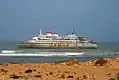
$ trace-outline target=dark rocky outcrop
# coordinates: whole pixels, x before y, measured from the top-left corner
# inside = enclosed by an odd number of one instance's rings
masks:
[[[107,60],[106,60],[102,58],[101,58],[95,62],[95,66],[99,65],[100,66],[105,66],[103,65],[107,64]]]
[[[9,72],[7,70],[3,69],[1,69],[0,72],[6,72],[4,73]]]
[[[64,79],[65,79],[65,75],[63,74],[58,77]]]
[[[10,76],[10,78],[15,79],[19,79],[21,77],[19,76],[13,75],[15,76]]]
[[[2,69],[1,68],[0,73],[2,73],[2,75],[7,74],[8,71],[4,69]]]
[[[75,78],[71,75],[70,75],[68,76],[66,77],[68,78]]]
[[[11,75],[10,74],[10,78],[14,79],[25,78],[25,76],[19,76],[14,73]]]
[[[30,69],[26,70],[25,69],[25,73],[32,73],[32,70]]]
[[[35,78],[42,78],[42,75],[35,75]]]
[[[88,78],[87,75],[82,75],[83,80],[84,79],[87,79]]]
[[[48,73],[51,75],[53,75],[53,72]]]

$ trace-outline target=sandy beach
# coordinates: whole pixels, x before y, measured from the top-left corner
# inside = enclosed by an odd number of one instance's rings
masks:
[[[75,59],[71,59],[63,61],[59,61],[51,63],[24,63],[12,62],[1,64],[0,65],[0,80],[119,80],[115,78],[118,78],[119,74],[119,58],[106,58],[102,59],[92,60],[84,62],[80,62]]]

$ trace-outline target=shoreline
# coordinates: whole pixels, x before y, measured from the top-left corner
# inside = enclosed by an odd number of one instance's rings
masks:
[[[117,78],[119,75],[119,58],[103,58],[97,59],[86,61],[81,62],[76,60],[77,59],[72,58],[71,59],[62,61],[48,62],[16,62],[1,63],[0,66],[0,80],[111,80],[111,78]]]

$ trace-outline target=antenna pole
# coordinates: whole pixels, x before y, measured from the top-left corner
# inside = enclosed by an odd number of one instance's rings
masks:
[[[42,34],[42,32],[40,28],[40,37]]]
[[[73,27],[73,31],[72,34],[75,34],[75,31]]]

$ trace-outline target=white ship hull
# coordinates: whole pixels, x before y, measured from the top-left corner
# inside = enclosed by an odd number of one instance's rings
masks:
[[[22,44],[18,44],[16,45],[20,48],[33,48],[46,49],[74,49],[78,48],[83,49],[97,49],[97,44],[85,43],[71,44],[66,45],[64,44],[59,44],[59,46],[57,42],[57,44],[35,44],[37,43],[33,44],[27,44],[29,43],[25,44],[24,43]]]

